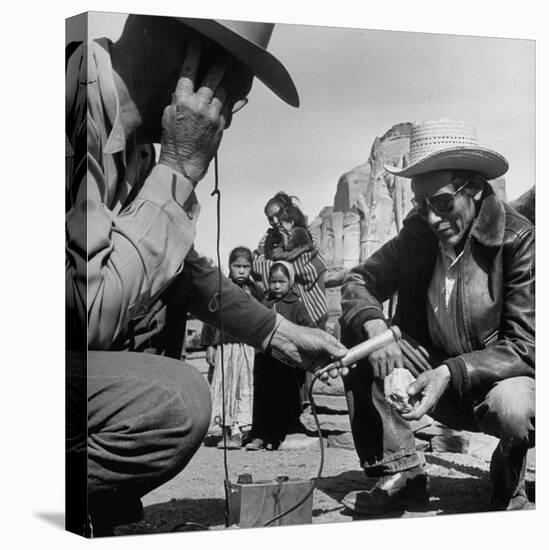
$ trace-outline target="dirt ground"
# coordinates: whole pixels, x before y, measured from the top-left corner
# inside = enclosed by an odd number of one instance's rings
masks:
[[[184,471],[172,480],[144,497],[144,521],[117,528],[117,534],[136,534],[169,532],[182,522],[198,522],[214,529],[223,529],[225,516],[223,451],[203,445]],[[489,449],[494,448],[491,439],[474,433],[470,454],[438,453],[425,453],[430,483],[430,502],[426,510],[410,510],[393,514],[389,517],[415,517],[488,511],[489,483]],[[344,522],[362,518],[355,518],[344,511],[340,501],[348,491],[371,487],[373,481],[366,478],[360,469],[355,451],[326,448],[324,473],[314,493],[312,523]],[[252,452],[241,450],[228,452],[228,466],[230,477],[234,482],[240,473],[250,473],[256,479],[271,479],[281,474],[294,478],[308,479],[316,475],[319,462],[319,453],[317,447],[309,449],[286,451],[264,451]],[[527,471],[528,489],[532,500],[534,500],[534,467],[531,463]]]
[[[115,528],[118,535],[169,532],[173,530],[190,530],[190,526],[176,528],[185,522],[197,522],[212,529],[223,529],[225,524],[224,468],[223,451],[211,446],[207,439],[185,469],[175,478],[143,497],[144,519],[139,522]],[[497,442],[495,438],[481,434],[471,433],[468,454],[425,452],[426,466],[430,484],[430,501],[426,509],[405,511],[392,514],[388,517],[416,517],[487,511],[490,488],[489,467],[490,456]],[[345,511],[340,501],[348,491],[371,488],[375,480],[365,478],[354,450],[326,448],[324,469],[313,495],[312,523],[327,523],[366,520],[362,517],[354,517]],[[255,480],[273,479],[279,475],[285,475],[291,478],[310,479],[317,475],[320,459],[319,446],[316,442],[304,449],[250,452],[243,449],[227,453],[229,477],[234,482],[241,473],[250,473]],[[529,454],[527,473],[527,488],[530,500],[535,501],[535,456],[533,450]]]

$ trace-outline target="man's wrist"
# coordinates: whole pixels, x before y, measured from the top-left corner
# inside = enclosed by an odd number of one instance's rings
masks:
[[[370,339],[387,330],[388,324],[384,320],[380,319],[372,319],[363,323],[363,331],[368,338]]]
[[[157,164],[163,165],[175,172],[179,173],[179,176],[183,177],[195,187],[199,180],[191,177],[182,165],[172,158],[161,153]]]
[[[449,367],[444,363],[439,366],[436,369],[438,373],[445,382],[447,387],[450,383],[451,377],[451,373]]]

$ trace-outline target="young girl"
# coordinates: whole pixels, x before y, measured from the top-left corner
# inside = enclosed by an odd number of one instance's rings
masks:
[[[254,348],[232,339],[226,335],[222,342],[221,330],[204,325],[201,338],[201,344],[206,347],[206,359],[213,371],[211,382],[212,404],[212,417],[214,425],[220,426],[225,433],[225,437],[217,444],[218,448],[237,449],[242,447],[243,438],[250,429],[252,422],[253,382]],[[230,253],[229,262],[229,278],[256,299],[261,300],[262,294],[250,277],[252,262],[252,252],[246,247],[237,247]],[[222,387],[224,387],[225,399],[225,416],[223,419],[223,400]],[[224,385],[222,381],[222,358],[224,369]]]
[[[250,435],[252,439],[246,447],[249,451],[264,448],[272,450],[277,449],[288,433],[294,429],[299,429],[299,419],[302,409],[302,392],[305,381],[305,372],[289,364],[286,359],[269,351],[257,353],[255,358],[254,377],[253,423]],[[304,326],[313,326],[309,316],[293,287],[294,277],[292,264],[282,261],[276,261],[269,270],[269,292],[262,303],[294,323]]]

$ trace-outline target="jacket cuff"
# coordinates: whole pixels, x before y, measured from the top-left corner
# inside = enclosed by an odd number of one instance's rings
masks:
[[[389,327],[389,323],[384,315],[382,311],[376,308],[368,308],[358,312],[351,320],[351,328],[355,331],[356,335],[361,337],[365,336],[363,328],[364,323],[368,321],[378,319],[383,320]]]
[[[259,348],[262,351],[266,351],[270,346],[273,337],[280,325],[285,319],[281,314],[276,313],[276,322],[275,326],[265,338],[263,339]]]
[[[450,384],[450,388],[461,398],[467,398],[470,394],[470,382],[469,377],[465,363],[460,357],[452,357],[443,362],[448,366],[451,375]]]

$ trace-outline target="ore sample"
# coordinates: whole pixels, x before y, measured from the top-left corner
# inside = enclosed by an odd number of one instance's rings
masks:
[[[386,401],[401,414],[412,412],[418,400],[414,397],[410,397],[406,391],[409,385],[414,382],[414,378],[410,372],[404,368],[395,368],[384,380],[384,393]]]

